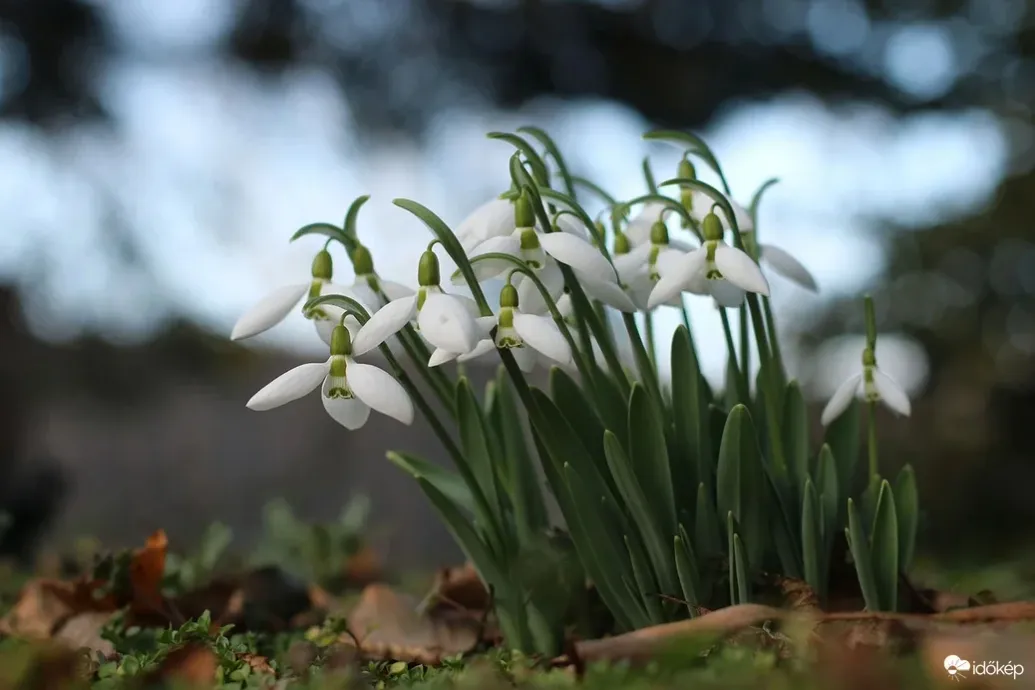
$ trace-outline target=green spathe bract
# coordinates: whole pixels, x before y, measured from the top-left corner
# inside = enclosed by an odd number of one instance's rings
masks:
[[[424,376],[438,399],[430,404],[386,346],[381,350],[452,458],[455,469],[447,469],[408,453],[389,452],[390,461],[413,477],[493,594],[495,611],[508,646],[528,653],[557,654],[581,598],[598,596],[614,618],[609,633],[677,620],[707,608],[752,601],[762,571],[805,579],[823,602],[828,594],[832,558],[839,546],[849,548],[867,608],[891,610],[897,606],[897,582],[913,558],[919,510],[915,476],[907,466],[892,485],[876,474],[876,444],[871,442],[868,479],[857,476],[861,406],[849,403],[827,429],[823,446],[813,447],[808,408],[798,383],[787,378],[767,297],[749,292],[739,311],[739,342],[722,308],[729,360],[725,396],[713,391],[703,375],[687,311],[669,346],[670,380],[661,378],[651,316],[645,314],[646,339],[635,314],[609,319],[609,308],[588,298],[576,270],[559,263],[572,311],[562,315],[554,288],[519,257],[489,253],[474,260],[504,262],[542,296],[546,311],[571,347],[572,360],[551,370],[548,391],[532,386],[507,348],[494,351],[503,364],[483,395],[462,375],[452,379],[441,367]],[[508,164],[513,186],[502,197],[519,201],[526,222],[544,232],[558,232],[557,214],[570,214],[606,259],[635,250],[622,233],[633,205],[659,201],[680,220],[687,239],[705,236],[744,249],[730,191],[718,160],[701,138],[678,132],[654,132],[645,138],[667,141],[685,149],[675,178],[657,185],[648,160],[643,163],[645,194],[621,203],[589,180],[570,174],[556,144],[539,128],[522,128],[518,134],[494,133],[489,137],[516,149]],[[435,213],[414,201],[398,198],[394,204],[419,218],[434,236],[427,252],[445,250],[466,283],[482,316],[491,317],[499,296],[486,294],[458,237]],[[304,227],[294,238],[315,234],[343,243],[351,256],[362,258],[356,225],[363,196],[352,207],[342,228],[323,223]],[[703,229],[690,212],[688,189],[710,198],[730,223],[730,239],[712,215]],[[398,334],[413,364],[426,370],[428,351],[410,327]],[[370,315],[347,297],[323,296],[306,305],[333,304],[365,323]],[[689,157],[695,157],[720,176],[722,191],[696,179]],[[611,223],[609,234],[583,206],[602,200]],[[622,358],[614,323],[620,323],[631,349],[632,367]],[[753,196],[750,213],[757,225],[756,207],[768,182]],[[552,524],[546,507],[555,501],[562,519]],[[495,331],[484,335],[491,352]],[[747,369],[757,361],[757,380]],[[870,322],[869,349],[876,338]]]

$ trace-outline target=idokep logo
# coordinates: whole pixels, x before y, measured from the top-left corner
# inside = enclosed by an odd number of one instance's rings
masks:
[[[950,677],[957,681],[970,675],[983,676],[1009,676],[1015,679],[1024,673],[1024,666],[1020,664],[1014,664],[1010,661],[1003,663],[996,661],[989,661],[973,662],[963,659],[956,655],[950,655],[945,658],[943,665]]]

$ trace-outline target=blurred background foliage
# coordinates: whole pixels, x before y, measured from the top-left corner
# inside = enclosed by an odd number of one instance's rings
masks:
[[[0,323],[0,453],[5,509],[16,523],[3,542],[6,552],[25,553],[77,490],[67,478],[69,462],[36,438],[57,432],[34,421],[45,401],[74,394],[92,404],[126,410],[150,400],[170,380],[217,388],[244,379],[258,388],[257,353],[223,342],[231,319],[254,295],[233,292],[217,316],[196,307],[220,299],[219,291],[177,287],[216,273],[261,218],[229,215],[256,195],[279,192],[301,208],[269,220],[271,236],[280,237],[313,218],[298,187],[247,189],[248,178],[226,173],[250,166],[262,151],[283,145],[296,170],[330,165],[320,149],[291,148],[290,128],[310,127],[400,147],[392,166],[406,170],[413,150],[435,151],[451,120],[477,137],[500,125],[470,113],[534,114],[541,103],[617,103],[640,131],[652,126],[708,131],[726,118],[751,121],[761,107],[787,97],[862,119],[856,157],[837,161],[832,177],[864,162],[876,176],[941,174],[950,192],[894,190],[877,199],[871,183],[849,188],[820,208],[800,246],[822,240],[842,248],[821,276],[862,275],[861,279],[814,302],[786,302],[783,322],[806,382],[821,376],[809,367],[829,355],[832,338],[862,332],[860,288],[874,292],[881,329],[918,344],[915,418],[907,423],[883,420],[886,474],[908,460],[917,468],[927,517],[921,544],[943,556],[982,552],[987,557],[1026,545],[1035,524],[1035,438],[1029,426],[1035,418],[1035,129],[1035,5],[1027,0],[483,0],[182,0],[0,0],[0,117],[3,121],[0,251],[6,320]],[[151,171],[126,152],[137,139],[126,119],[128,92],[152,103],[149,156],[203,146],[184,133],[213,115],[203,99],[226,93],[225,127],[234,128],[233,93],[244,80],[275,101],[296,84],[301,102],[312,79],[335,89],[342,108],[310,108],[296,121],[273,122],[270,136],[221,154],[210,171],[184,163],[158,179],[166,186],[127,191],[111,169],[146,177]],[[127,60],[139,66],[190,65],[222,80],[162,128],[169,93],[152,89],[147,73],[128,73]],[[785,126],[744,140],[754,156],[745,163],[737,142],[720,141],[739,167],[759,167],[750,180],[766,179],[773,156],[787,154],[788,131],[829,126],[790,112]],[[212,258],[187,260],[152,244],[179,219],[164,200],[213,238]],[[995,145],[977,144],[964,155],[939,159],[940,133],[954,131],[955,118],[993,128]],[[869,128],[897,121],[900,135],[928,146],[907,160]],[[854,253],[842,220],[849,215],[883,253]],[[333,179],[325,208],[342,208],[369,188],[347,187]],[[494,191],[487,183],[469,182],[452,222]],[[426,172],[459,175],[472,154],[461,153]],[[406,174],[391,173],[381,186],[410,197]],[[28,179],[45,181],[48,198],[24,197]],[[256,117],[278,118],[278,110],[259,99]],[[197,72],[187,71],[180,98],[190,98]],[[247,459],[208,457],[247,472]],[[345,487],[336,487],[328,502],[343,505]],[[129,331],[109,328],[111,319],[135,324]],[[172,265],[188,282],[169,282]],[[372,232],[383,238],[391,234],[380,221]],[[268,275],[269,256],[252,263]],[[377,442],[365,460],[380,462]],[[96,231],[70,239],[89,223]],[[393,443],[389,426],[379,445]]]

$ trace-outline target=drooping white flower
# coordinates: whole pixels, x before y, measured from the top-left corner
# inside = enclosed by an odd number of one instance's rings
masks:
[[[413,422],[414,412],[412,401],[403,386],[389,374],[376,366],[359,363],[353,359],[350,331],[344,325],[337,325],[332,330],[329,360],[323,362],[302,364],[281,375],[254,395],[247,404],[248,408],[258,411],[270,410],[303,397],[319,387],[325,411],[337,422],[351,431],[360,428],[367,422],[371,409],[409,425]]]
[[[281,323],[300,302],[320,296],[337,294],[347,296],[358,301],[367,309],[370,303],[349,289],[332,283],[333,265],[330,253],[322,249],[313,259],[310,282],[294,284],[280,287],[270,293],[239,318],[232,330],[231,340],[240,340],[260,334]],[[329,345],[331,331],[344,312],[339,307],[324,305],[304,313],[305,317],[311,320],[322,340]]]
[[[765,265],[776,273],[790,280],[803,288],[813,292],[818,292],[818,284],[809,270],[795,257],[787,251],[775,246],[757,242],[754,238],[755,226],[754,221],[749,211],[731,198],[726,197],[733,210],[737,225],[746,244],[753,243],[757,246],[759,258]],[[732,231],[732,225],[722,207],[714,204],[712,198],[702,192],[695,191],[691,215],[700,222],[706,217],[710,209],[716,211],[725,231]]]
[[[753,292],[769,296],[769,285],[756,263],[745,252],[725,244],[722,240],[723,231],[718,217],[712,212],[704,217],[702,228],[705,241],[702,247],[680,257],[664,268],[648,300],[649,307],[666,302],[684,291],[712,296],[721,307],[737,307],[743,303],[745,292]]]
[[[369,249],[360,244],[353,252],[352,259],[355,275],[353,283],[346,288],[360,300],[363,304],[370,305],[374,311],[378,310],[390,301],[415,294],[414,290],[401,284],[381,278],[374,270],[373,262]],[[382,297],[382,292],[387,300]]]
[[[650,304],[649,297],[656,283],[683,257],[693,250],[692,246],[670,240],[667,227],[660,219],[654,222],[648,242],[630,247],[630,239],[623,233],[616,233],[614,249],[614,264],[619,277],[619,284],[639,310],[655,309],[657,304]],[[678,293],[658,304],[679,307],[683,303]]]
[[[467,353],[454,353],[444,349],[435,350],[428,366],[436,366],[452,360],[465,361],[478,357],[494,349],[509,349],[521,370],[527,373],[532,371],[537,363],[548,367],[554,364],[569,366],[572,362],[572,353],[567,341],[558,326],[550,317],[522,312],[519,308],[519,295],[516,287],[508,283],[501,291],[499,312],[494,316],[478,318],[478,322],[483,338],[473,350]],[[496,331],[494,339],[489,338],[494,327]]]
[[[566,214],[559,215],[556,221],[557,232],[542,232],[536,227],[529,199],[523,195],[512,204],[513,218],[508,227],[513,226],[508,233],[490,236],[468,252],[477,279],[481,281],[497,278],[514,269],[514,265],[506,260],[489,258],[477,260],[481,256],[497,253],[521,258],[534,271],[554,302],[560,297],[564,288],[564,279],[559,264],[565,264],[571,268],[583,289],[593,298],[623,311],[635,311],[636,307],[618,286],[617,273],[605,256],[586,239],[588,231]],[[525,276],[519,276],[514,280],[522,303],[527,313],[542,314],[548,310],[546,300],[534,283]],[[455,274],[454,283],[463,283],[463,277]]]
[[[903,416],[909,416],[911,412],[910,400],[902,388],[893,379],[878,368],[873,348],[867,346],[862,353],[862,372],[849,376],[837,389],[822,412],[821,422],[825,427],[842,415],[855,398],[873,403],[881,402],[892,411]]]
[[[373,349],[414,321],[422,337],[433,346],[453,352],[465,353],[471,351],[477,345],[479,334],[476,319],[478,312],[476,304],[469,298],[445,293],[440,286],[439,262],[434,252],[429,249],[421,257],[418,272],[419,288],[415,294],[393,300],[377,311],[357,333],[353,346],[353,352],[358,356]]]

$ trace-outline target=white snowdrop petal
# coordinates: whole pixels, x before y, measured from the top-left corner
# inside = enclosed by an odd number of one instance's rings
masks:
[[[391,375],[376,366],[350,361],[347,366],[346,379],[350,388],[357,398],[374,410],[408,425],[412,423],[414,415],[413,403],[403,386]]]
[[[479,316],[475,318],[475,321],[480,333],[487,337],[489,334],[496,325],[498,316],[492,315],[490,316]]]
[[[879,369],[874,369],[874,383],[882,400],[888,408],[902,416],[909,416],[911,412],[911,406],[909,398],[902,388],[889,376]]]
[[[706,262],[707,254],[703,248],[682,256],[680,261],[674,263],[666,274],[661,276],[653,288],[648,299],[648,309],[653,309],[657,306],[668,302],[680,294],[694,278],[701,274]]]
[[[737,308],[742,306],[745,300],[745,291],[726,280],[707,280],[709,292],[715,300],[718,305],[724,308]]]
[[[659,275],[663,276],[667,273],[680,270],[680,262],[688,253],[670,247],[660,249],[655,261],[655,266]]]
[[[762,260],[775,272],[787,278],[802,287],[813,292],[818,292],[818,286],[815,279],[805,266],[798,261],[794,256],[782,249],[769,245],[761,245],[759,249]]]
[[[349,430],[356,430],[363,427],[369,418],[371,408],[360,400],[356,398],[332,398],[327,395],[329,386],[329,380],[324,384],[321,396],[323,406],[328,415],[337,423]]]
[[[509,351],[514,358],[520,370],[525,373],[531,373],[534,369],[536,364],[539,360],[540,354],[530,346],[526,345],[525,346],[510,348]]]
[[[390,301],[405,297],[415,295],[415,290],[399,283],[378,278],[378,282],[382,290]]]
[[[495,343],[490,339],[484,339],[479,341],[475,348],[468,353],[459,355],[457,358],[457,362],[463,362],[480,357],[494,350],[495,348]]]
[[[278,407],[302,397],[316,389],[326,377],[329,369],[328,362],[302,364],[284,373],[265,386],[250,399],[246,406],[250,409],[258,411],[265,411]]]
[[[670,239],[668,243],[669,247],[682,253],[687,253],[695,250],[699,247],[683,240],[675,239]]]
[[[479,330],[470,309],[463,301],[451,295],[433,294],[428,295],[418,315],[418,325],[423,336],[435,347],[458,353],[470,352],[476,345],[479,339]]]
[[[651,250],[651,246],[647,244],[636,247],[626,254],[617,255],[612,259],[620,280],[627,283],[634,279],[636,276],[647,271],[647,263]]]
[[[617,282],[617,276],[614,269],[602,253],[595,248],[587,241],[569,233],[555,232],[539,234],[540,244],[547,253],[559,262],[566,264],[586,275],[602,281],[608,281]]]
[[[862,373],[857,373],[846,379],[836,390],[822,412],[821,420],[822,426],[827,426],[842,415],[860,391],[862,382]]]
[[[281,287],[273,291],[239,318],[232,330],[231,340],[239,340],[257,335],[280,323],[299,303],[306,294],[309,288],[310,283],[300,283]]]
[[[468,217],[457,226],[456,235],[464,250],[468,251],[491,237],[510,234],[514,229],[514,210],[513,205],[509,200],[501,199],[493,199],[476,208]]]
[[[715,250],[715,264],[718,269],[729,282],[747,291],[754,292],[769,297],[769,285],[758,266],[746,253],[736,248],[720,243]]]
[[[365,279],[360,279],[353,283],[349,290],[360,302],[369,308],[378,309],[384,304],[384,301],[370,286]]]
[[[754,222],[749,211],[742,205],[731,199],[730,203],[734,211],[734,215],[738,228],[742,232],[750,232],[754,230]]]
[[[571,234],[584,239],[591,237],[591,232],[582,221],[569,213],[558,215],[555,221],[556,226],[563,232]]]
[[[475,260],[477,257],[492,253],[500,253],[520,257],[520,240],[513,235],[493,237],[481,243],[468,253],[476,279],[480,282],[498,277],[509,270],[515,267],[514,263],[502,259],[486,258]],[[454,274],[451,280],[453,284],[463,286],[468,284],[462,274]]]
[[[450,352],[437,347],[432,353],[427,364],[428,367],[436,367],[454,360],[458,358],[458,353]]]
[[[565,362],[571,358],[572,354],[567,341],[556,324],[549,317],[522,313],[514,313],[513,325],[518,334],[527,345],[550,358],[559,362]]]
[[[460,302],[469,313],[473,319],[477,320],[477,319],[482,318],[481,311],[476,301],[472,298],[465,295],[451,294],[448,296]]]
[[[539,290],[533,282],[522,275],[518,275],[515,280],[514,284],[518,291],[520,310],[526,313],[543,314],[549,312],[548,307]],[[564,292],[564,279],[563,274],[557,262],[549,257],[541,270],[537,271],[536,275],[543,284],[550,296],[555,302]]]
[[[599,280],[577,273],[579,283],[590,297],[597,300],[622,312],[631,313],[638,310],[637,306],[621,287],[617,283]]]
[[[391,301],[375,313],[371,317],[360,329],[353,341],[353,354],[359,356],[377,347],[408,324],[416,314],[416,295]]]
[[[338,320],[334,319],[314,318],[312,321],[315,327],[317,334],[326,345],[330,346],[331,342],[331,337],[334,327],[338,324]]]

